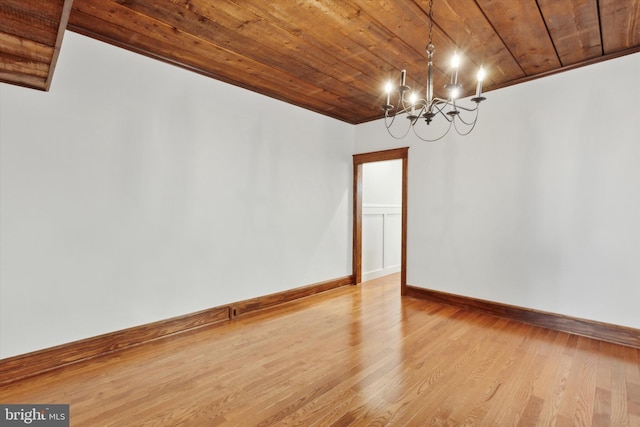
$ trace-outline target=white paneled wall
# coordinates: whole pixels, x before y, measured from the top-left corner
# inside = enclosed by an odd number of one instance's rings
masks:
[[[362,227],[363,250],[362,257],[362,267],[363,281],[369,280],[400,271],[401,263],[401,205],[373,205],[371,206],[363,206]]]

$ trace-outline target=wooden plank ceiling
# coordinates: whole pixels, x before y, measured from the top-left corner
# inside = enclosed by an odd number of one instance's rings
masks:
[[[409,86],[420,89],[425,83],[429,0],[94,0],[73,0],[68,29],[130,50],[354,124],[382,117],[383,85],[389,78],[398,79],[400,69],[407,69]],[[434,0],[433,8],[436,79],[436,94],[446,82],[450,58],[455,50],[462,54],[461,79],[468,95],[475,88],[475,72],[481,64],[488,70],[485,91],[518,83],[557,72],[640,51],[640,0]],[[42,61],[37,49],[52,45],[31,35],[42,31],[38,20],[26,31],[17,33],[0,26],[0,65],[4,65],[2,80],[8,81],[13,55],[36,64]],[[40,0],[2,0],[4,5],[30,5],[35,10],[43,10]],[[0,22],[12,18],[3,5],[0,9]],[[14,48],[20,40],[35,41]]]
[[[0,0],[0,82],[4,82],[48,91],[71,9],[72,0],[49,0],[45,1],[27,0]]]

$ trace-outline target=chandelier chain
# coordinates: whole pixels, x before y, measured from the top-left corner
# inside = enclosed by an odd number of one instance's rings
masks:
[[[428,42],[430,46],[432,43],[432,33],[433,21],[432,16],[433,0],[430,0],[429,5],[429,40]]]

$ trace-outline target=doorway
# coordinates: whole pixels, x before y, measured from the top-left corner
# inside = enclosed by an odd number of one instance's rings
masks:
[[[353,193],[354,197],[353,204],[353,270],[354,282],[357,284],[362,282],[363,226],[363,188],[364,164],[392,160],[401,160],[402,164],[402,184],[401,223],[400,264],[401,286],[401,294],[406,295],[406,268],[407,214],[408,147],[396,149],[353,155],[353,162],[354,177],[353,186]]]
[[[381,277],[400,272],[401,254],[402,163],[400,159],[377,162],[371,162],[363,164],[362,232],[362,281],[366,282]]]

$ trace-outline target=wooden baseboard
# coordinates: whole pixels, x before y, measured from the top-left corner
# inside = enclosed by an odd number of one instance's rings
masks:
[[[618,344],[636,348],[640,348],[640,330],[632,328],[546,312],[494,302],[411,286],[407,286],[407,296],[455,306],[466,309],[479,311],[517,321],[528,323],[533,325]]]
[[[0,385],[12,382],[46,372],[75,363],[155,340],[164,337],[220,322],[230,318],[228,307],[216,307],[195,313],[130,328],[48,348],[0,360]]]
[[[353,276],[344,277],[265,296],[243,301],[220,307],[215,307],[201,311],[85,339],[0,360],[0,385],[6,384],[37,375],[72,364],[80,362],[162,338],[230,320],[236,316],[302,298],[339,287],[354,284]]]
[[[344,277],[314,284],[260,297],[255,298],[231,304],[230,308],[232,316],[245,314],[254,311],[263,309],[291,301],[303,298],[343,286],[352,285],[355,283],[352,275]]]

